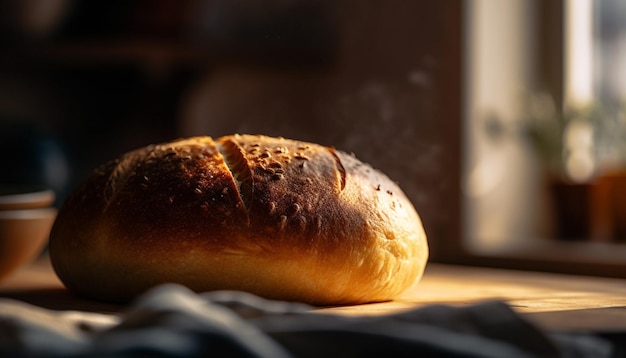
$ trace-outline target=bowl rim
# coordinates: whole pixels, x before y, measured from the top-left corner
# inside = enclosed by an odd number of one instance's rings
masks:
[[[16,210],[0,210],[0,221],[5,220],[29,220],[48,219],[57,215],[58,211],[55,207],[49,207],[47,208],[24,209]]]
[[[56,198],[55,192],[51,189],[43,187],[37,186],[0,184],[0,211],[42,208],[48,207],[52,205]]]

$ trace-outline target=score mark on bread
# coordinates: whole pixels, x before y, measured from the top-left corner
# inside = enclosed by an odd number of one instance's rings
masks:
[[[263,136],[233,135],[214,140],[210,137],[194,137],[146,147],[127,153],[95,170],[66,200],[52,229],[50,241],[50,255],[55,271],[67,288],[81,295],[102,300],[125,301],[160,283],[177,282],[197,291],[222,290],[243,290],[268,298],[322,304],[353,304],[393,299],[420,279],[429,254],[426,237],[418,214],[397,185],[381,172],[341,151],[311,143]]]

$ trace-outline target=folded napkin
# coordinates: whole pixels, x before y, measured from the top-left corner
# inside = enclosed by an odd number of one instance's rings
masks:
[[[122,314],[112,315],[70,311],[53,311],[12,300],[0,300],[0,357],[266,357],[270,358],[293,357],[472,357],[611,357],[614,349],[609,342],[593,336],[544,332],[525,320],[505,303],[496,301],[459,307],[440,305],[433,305],[404,312],[379,316],[348,316],[317,312],[308,305],[267,300],[241,292],[225,291],[197,294],[179,285],[170,284],[155,288],[142,296]]]

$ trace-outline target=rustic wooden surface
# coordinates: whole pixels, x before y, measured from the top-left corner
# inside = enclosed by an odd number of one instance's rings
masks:
[[[516,310],[543,328],[554,330],[609,332],[613,331],[626,332],[626,280],[517,271],[435,264],[430,264],[422,281],[396,301],[362,305],[320,308],[319,311],[350,315],[361,314],[382,314],[406,310],[430,304],[464,305],[489,300],[504,300]],[[17,272],[0,283],[0,297],[15,299],[50,309],[116,313],[124,310],[123,306],[86,300],[74,296],[67,292],[52,270],[48,260],[43,259]]]

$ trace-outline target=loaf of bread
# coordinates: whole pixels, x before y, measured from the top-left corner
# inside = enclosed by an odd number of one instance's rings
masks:
[[[146,147],[127,153],[95,170],[67,199],[60,210],[50,236],[49,253],[55,272],[68,289],[80,295],[100,300],[125,301],[160,283],[179,283],[199,292],[217,290],[241,290],[271,299],[297,301],[321,305],[352,304],[392,300],[419,280],[427,262],[428,246],[420,218],[399,187],[384,174],[344,152],[312,143],[264,136],[234,135],[214,140],[210,137],[194,137]]]

